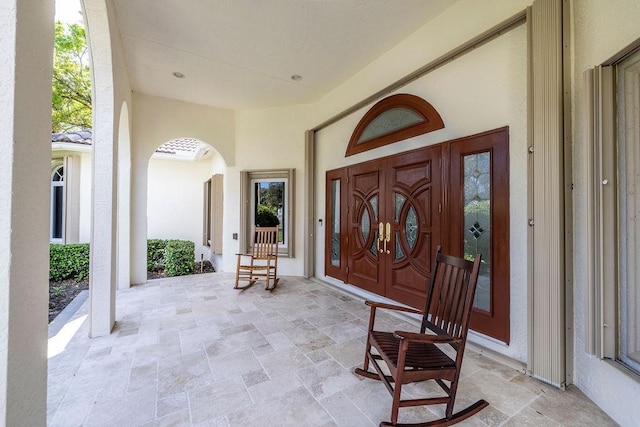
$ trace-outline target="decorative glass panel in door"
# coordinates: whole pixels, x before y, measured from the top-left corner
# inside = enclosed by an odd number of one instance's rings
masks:
[[[450,233],[449,242],[445,248],[450,254],[471,259],[481,253],[482,258],[470,326],[474,330],[508,344],[510,339],[510,261],[509,238],[509,128],[501,128],[450,142],[450,170],[449,174],[450,194],[446,217],[447,222],[444,226]]]
[[[463,157],[464,168],[464,258],[473,259],[476,254],[482,254],[482,259],[474,303],[475,308],[490,312],[491,308],[491,252],[490,248],[491,238],[491,179],[490,152],[484,152]]]
[[[325,215],[327,222],[324,228],[325,236],[325,259],[324,266],[326,275],[344,281],[347,279],[347,256],[348,250],[346,246],[347,242],[347,225],[346,208],[348,204],[346,200],[347,189],[346,186],[346,169],[342,168],[326,172],[326,206]],[[321,218],[318,224],[320,231],[323,227],[323,222]]]
[[[340,210],[341,206],[340,201],[340,179],[333,179],[331,182],[331,215],[328,226],[330,227],[331,243],[331,265],[336,266],[340,266],[340,230]]]

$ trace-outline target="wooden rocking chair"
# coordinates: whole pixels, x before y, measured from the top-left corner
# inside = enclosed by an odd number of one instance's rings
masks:
[[[235,284],[234,289],[245,289],[253,285],[259,280],[266,280],[265,289],[270,291],[274,289],[279,281],[277,274],[278,246],[278,226],[274,227],[256,227],[254,234],[254,241],[252,245],[250,254],[237,254],[237,266]],[[241,281],[249,281],[245,286],[239,286]]]
[[[393,396],[391,422],[382,422],[379,426],[405,426],[418,427],[451,425],[473,416],[489,404],[482,399],[453,415],[454,405],[475,291],[481,257],[477,255],[474,262],[442,254],[438,245],[424,311],[411,308],[367,301],[371,309],[363,370],[357,367],[355,372],[365,377],[382,381]],[[374,327],[376,311],[381,308],[423,315],[420,333],[399,331],[391,332],[376,331]],[[398,412],[401,407],[446,404],[445,418],[422,423],[398,424]],[[444,392],[444,396],[416,399],[401,400],[402,384],[434,379]],[[384,373],[380,362],[386,363],[390,376]],[[452,351],[442,352],[443,345],[450,346]],[[370,361],[375,369],[375,373],[368,370]],[[371,352],[374,347],[377,353]]]

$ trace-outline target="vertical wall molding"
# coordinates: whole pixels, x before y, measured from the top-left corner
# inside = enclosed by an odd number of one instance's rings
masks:
[[[81,164],[80,157],[76,155],[69,155],[64,157],[64,170],[65,192],[64,198],[65,212],[64,243],[75,243],[79,242],[80,202],[80,170]]]
[[[565,243],[565,208],[564,169],[565,165],[563,69],[563,2],[552,0],[535,0],[530,10],[531,48],[529,52],[531,69],[530,106],[530,135],[532,148],[533,190],[532,218],[534,222],[532,235],[533,255],[531,267],[529,329],[530,342],[528,369],[531,375],[556,386],[563,387],[566,383],[566,348]]]
[[[315,175],[315,131],[308,129],[305,133],[305,177],[304,190],[305,194],[304,207],[304,216],[305,220],[303,229],[305,245],[304,252],[304,269],[303,274],[305,278],[315,277],[315,245],[316,241],[315,224],[315,183],[314,179]]]
[[[210,219],[209,228],[211,232],[211,238],[210,247],[212,254],[223,254],[223,209],[224,195],[223,191],[224,183],[224,176],[221,174],[214,174],[211,179],[210,196]]]

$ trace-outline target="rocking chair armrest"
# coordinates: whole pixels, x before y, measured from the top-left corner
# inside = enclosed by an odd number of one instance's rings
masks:
[[[376,302],[367,300],[365,304],[373,308],[379,308],[405,312],[423,315],[425,313],[421,310],[418,310],[413,308],[383,303]]]
[[[411,342],[415,342],[435,344],[453,344],[460,343],[463,339],[447,335],[436,335],[419,333],[403,331],[394,331],[394,336],[401,340],[407,340]]]

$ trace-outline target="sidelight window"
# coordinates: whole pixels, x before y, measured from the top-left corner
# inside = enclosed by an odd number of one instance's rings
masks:
[[[491,283],[490,279],[491,251],[491,184],[490,151],[464,156],[463,162],[464,166],[464,257],[471,260],[477,253],[482,255],[482,262],[480,270],[474,303],[474,307],[487,312],[491,312]]]

